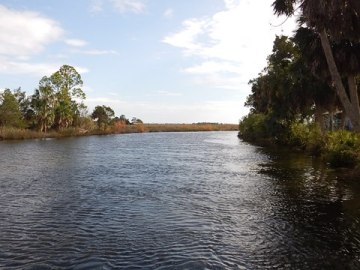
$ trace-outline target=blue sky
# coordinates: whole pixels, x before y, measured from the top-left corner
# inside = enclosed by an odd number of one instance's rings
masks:
[[[0,5],[0,90],[6,88],[14,89],[20,87],[30,95],[38,85],[40,79],[44,76],[49,76],[64,64],[73,65],[81,75],[84,82],[83,89],[87,96],[85,103],[90,113],[96,105],[106,105],[112,107],[117,115],[125,114],[128,118],[137,117],[146,122],[161,123],[182,123],[205,122],[238,123],[239,119],[247,113],[248,109],[243,106],[246,97],[250,92],[248,81],[256,76],[266,64],[266,57],[270,54],[275,34],[290,34],[295,25],[293,21],[275,17],[270,6],[272,1],[260,0],[172,0],[78,0],[74,1],[46,0],[1,0]]]

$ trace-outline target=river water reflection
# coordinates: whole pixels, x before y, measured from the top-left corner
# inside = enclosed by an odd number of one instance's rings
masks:
[[[360,180],[343,178],[341,174],[327,170],[321,163],[311,158],[284,151],[273,151],[246,144],[237,139],[235,132],[202,132],[198,133],[166,133],[72,138],[57,140],[36,140],[0,143],[0,269],[360,269]]]

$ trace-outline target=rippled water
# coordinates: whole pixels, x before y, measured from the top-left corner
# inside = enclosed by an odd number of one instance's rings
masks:
[[[249,145],[238,140],[234,132],[210,132],[206,133],[165,133],[73,138],[57,140],[38,140],[0,143],[0,269],[360,269],[360,181],[342,178],[337,174],[327,170],[312,158],[279,151],[275,152]]]

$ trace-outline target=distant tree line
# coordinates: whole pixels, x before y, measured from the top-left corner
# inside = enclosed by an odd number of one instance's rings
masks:
[[[54,130],[61,130],[73,127],[79,127],[87,129],[92,129],[96,128],[105,130],[111,125],[118,123],[125,125],[138,124],[143,122],[140,119],[134,118],[130,121],[123,115],[116,117],[113,109],[104,105],[95,107],[94,111],[88,115],[87,108],[84,104],[86,96],[82,89],[83,83],[81,76],[74,67],[68,65],[64,65],[49,77],[45,76],[39,81],[39,86],[35,90],[34,94],[27,96],[25,91],[20,88],[14,90],[6,89],[0,93],[0,127],[10,127],[14,128],[38,130],[42,132],[46,132],[51,129]],[[97,125],[92,125],[95,121]]]

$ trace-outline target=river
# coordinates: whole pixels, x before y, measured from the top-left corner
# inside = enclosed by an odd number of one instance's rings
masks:
[[[236,138],[236,132],[200,132],[196,133],[152,133],[41,140],[0,142],[0,269],[360,269],[360,180],[349,179],[324,167],[321,162],[306,156],[286,151],[274,151],[245,143]]]

